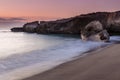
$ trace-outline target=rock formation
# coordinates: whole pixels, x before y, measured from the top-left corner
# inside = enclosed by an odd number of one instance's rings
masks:
[[[23,30],[26,32],[32,33],[36,32],[36,29],[39,25],[39,21],[34,21],[36,22],[27,23],[23,25]]]
[[[93,21],[91,22],[87,25],[85,27],[82,31],[81,29],[81,38],[84,40],[99,41],[103,41],[105,42],[109,41],[109,33],[105,30],[103,28],[102,24],[98,21]]]
[[[105,35],[109,36],[108,35],[108,33],[111,35],[116,34],[120,34],[120,11],[116,11],[118,12],[99,12],[87,14],[85,14],[73,17],[59,20],[53,21],[41,21],[39,24],[39,21],[31,22],[33,23],[28,23],[23,26],[23,30],[24,32],[28,32],[33,33],[33,32],[41,34],[81,34],[81,32],[82,32],[86,33],[87,32],[87,34],[90,34],[88,37],[88,35],[86,36],[82,35],[86,38],[89,37],[88,40],[91,39],[91,40],[95,38],[96,38],[94,34],[94,37],[92,36],[93,34],[92,32],[89,33],[89,32],[85,31],[87,27],[88,26],[92,24],[93,24],[94,27],[95,28],[91,30],[91,31],[96,32],[96,30],[94,30],[94,29],[98,29],[98,31],[100,30],[102,31],[97,34],[97,35],[100,34],[99,36],[99,38],[101,34],[102,35],[101,39],[105,38],[104,34]],[[15,31],[15,29],[10,29],[13,31]],[[110,39],[109,38],[108,36],[107,39],[106,40]],[[93,22],[96,21],[98,22]],[[94,25],[97,24],[99,25]]]
[[[16,32],[24,32],[24,29],[21,27],[14,27],[16,28],[12,28],[11,31]]]
[[[107,22],[107,27],[109,31],[109,32],[120,33],[120,11],[116,12],[114,12],[109,14]]]

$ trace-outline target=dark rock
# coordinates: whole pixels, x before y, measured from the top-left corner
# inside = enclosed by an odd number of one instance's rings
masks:
[[[107,21],[107,29],[110,34],[116,33],[116,34],[120,33],[120,11],[116,12],[110,13]]]
[[[55,21],[41,21],[39,24],[39,21],[37,21],[25,24],[23,27],[24,32],[28,32],[33,33],[35,32],[41,34],[81,34],[82,31],[85,30],[86,25],[90,24],[93,21],[99,21],[100,24],[102,24],[102,33],[101,31],[102,36],[101,38],[102,40],[106,38],[102,35],[104,34],[104,35],[108,33],[111,35],[120,33],[120,11],[116,11],[118,12],[98,12],[94,13],[86,14],[81,15],[69,18],[57,20]],[[95,26],[94,29],[89,29],[92,30],[94,33],[95,31]],[[89,34],[88,36],[93,34],[88,32],[86,33]],[[96,26],[98,26],[97,24]],[[98,29],[97,27],[96,29]]]
[[[102,25],[99,21],[93,21],[91,22],[86,26],[85,27],[82,31],[81,29],[81,38],[84,40],[99,41],[105,41],[103,42],[109,41],[109,33],[105,30],[104,29]]]
[[[56,33],[71,34],[80,34],[80,32],[83,28],[84,29],[85,26],[92,21],[97,20],[102,22],[100,23],[104,23],[106,19],[107,16],[105,15],[108,13],[94,13],[92,14],[82,15],[66,19],[63,19],[55,21],[46,21],[45,23],[45,21],[41,23],[40,24],[37,28],[37,33]]]
[[[25,23],[27,24],[23,25],[23,28],[25,32],[33,33],[36,32],[36,29],[39,24],[39,21],[34,21],[36,22]]]
[[[63,19],[65,20],[61,19],[63,20],[52,21],[48,21],[40,23],[41,24],[37,27],[36,31],[37,29],[37,33],[46,33],[44,34],[48,33],[52,33],[65,34],[76,34],[80,33],[80,29],[79,26],[80,28],[79,21],[75,18],[76,19],[71,18],[69,19]]]
[[[12,28],[11,31],[16,32],[24,32],[23,27],[15,27],[17,28]]]

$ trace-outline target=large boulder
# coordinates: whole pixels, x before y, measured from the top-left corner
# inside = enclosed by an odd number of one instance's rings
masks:
[[[102,25],[99,21],[93,21],[91,22],[87,25],[85,27],[82,31],[81,29],[81,36],[82,40],[86,40],[97,41],[105,41],[103,42],[109,41],[109,34],[106,29],[105,31]]]

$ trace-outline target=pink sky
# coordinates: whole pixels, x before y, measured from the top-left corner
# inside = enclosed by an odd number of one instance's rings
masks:
[[[58,18],[69,17],[85,13],[101,11],[115,11],[120,10],[120,0],[0,0],[0,17],[42,17],[43,19],[46,18],[44,19],[51,18]]]

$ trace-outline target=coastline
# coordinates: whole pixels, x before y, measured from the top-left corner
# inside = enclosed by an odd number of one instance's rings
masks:
[[[98,49],[89,53],[88,51],[89,54],[83,57],[81,57],[75,60],[65,63],[64,63],[59,66],[55,68],[42,73],[28,78],[22,80],[120,80],[119,73],[120,75],[120,68],[119,70],[120,64],[120,51],[119,47],[120,49],[120,44],[114,44],[107,47],[105,47],[101,50],[102,49]]]

